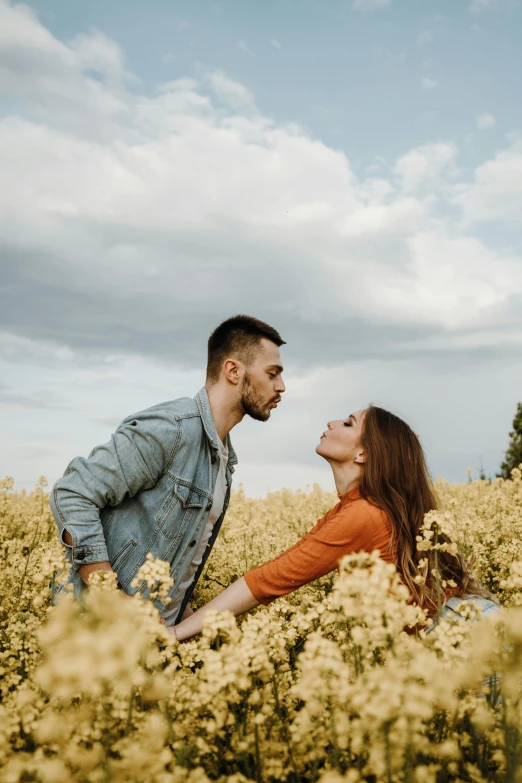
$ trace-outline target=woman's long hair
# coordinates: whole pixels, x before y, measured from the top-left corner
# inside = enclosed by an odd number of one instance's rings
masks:
[[[435,567],[435,554],[433,550],[417,551],[417,539],[427,511],[437,510],[438,504],[429,475],[423,450],[418,437],[403,420],[386,410],[371,404],[366,412],[361,438],[361,444],[366,458],[359,485],[361,496],[387,513],[392,523],[391,549],[396,548],[398,573],[411,594],[412,600],[431,611],[437,611],[438,603],[435,578],[431,572]],[[485,596],[490,595],[477,581],[470,572],[468,562],[460,555],[455,556],[438,549],[437,556],[441,579],[455,581],[454,594],[461,597],[469,594]],[[414,579],[421,574],[418,563],[423,557],[429,562],[421,571],[426,580],[424,586]],[[438,538],[441,543],[449,540],[441,533]]]

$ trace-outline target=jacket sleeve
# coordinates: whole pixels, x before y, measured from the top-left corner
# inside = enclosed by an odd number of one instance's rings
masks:
[[[323,518],[310,533],[306,534],[298,543],[273,560],[252,570],[244,575],[245,581],[253,594],[262,604],[267,605],[280,596],[288,594],[300,587],[323,576],[336,568],[341,558],[348,553],[360,551],[371,551],[373,547],[373,526],[371,516],[355,504],[341,510],[327,520]]]
[[[51,506],[58,528],[61,540],[70,552],[73,569],[88,564],[109,560],[100,517],[100,510],[106,506],[117,506],[127,497],[132,497],[139,491],[153,487],[170,464],[178,447],[181,436],[180,423],[165,410],[145,411],[127,419],[120,425],[108,443],[96,447],[88,458],[76,457],[69,465],[63,477],[56,482],[51,493]],[[72,547],[66,544],[63,537],[65,530],[72,536]]]

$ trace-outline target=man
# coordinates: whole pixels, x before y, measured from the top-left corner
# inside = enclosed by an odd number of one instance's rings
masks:
[[[92,572],[99,569],[115,571],[122,590],[129,594],[136,592],[130,585],[148,553],[169,563],[174,585],[169,594],[169,605],[155,602],[167,625],[173,625],[191,613],[188,603],[218,534],[228,506],[236,456],[228,434],[247,414],[256,420],[267,421],[285,389],[279,347],[285,343],[275,329],[251,316],[238,315],[223,322],[209,337],[206,384],[193,399],[181,398],[156,405],[125,419],[113,434],[109,443],[96,447],[87,459],[76,457],[52,489],[51,506],[71,567],[69,582],[73,584],[75,596],[80,598]]]

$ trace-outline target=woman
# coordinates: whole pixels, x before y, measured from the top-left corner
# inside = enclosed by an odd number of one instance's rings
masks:
[[[184,620],[172,630],[180,642],[201,632],[203,618],[208,608],[220,611],[228,610],[237,616],[252,609],[261,603],[265,605],[334,570],[343,556],[349,553],[379,549],[383,560],[395,564],[403,583],[409,588],[411,599],[435,613],[438,607],[431,551],[417,552],[416,543],[425,513],[437,507],[422,448],[417,436],[403,420],[384,409],[371,405],[367,409],[358,411],[346,419],[329,422],[315,451],[331,465],[340,502],[293,546],[271,561],[248,572],[202,608]],[[487,597],[487,593],[472,577],[462,557],[439,551],[438,560],[442,577],[457,583],[450,593],[454,596],[473,595]],[[422,571],[427,583],[422,587],[415,578],[419,573],[418,561],[423,558],[428,560]]]

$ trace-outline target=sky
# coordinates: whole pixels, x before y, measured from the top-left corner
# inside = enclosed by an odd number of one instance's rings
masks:
[[[0,0],[0,475],[14,476],[17,487],[30,489],[42,474],[53,484],[72,458],[107,440],[123,417],[164,400],[193,395],[204,385],[207,338],[217,323],[238,312],[253,315],[275,326],[288,344],[282,347],[287,392],[267,424],[245,419],[231,434],[240,461],[234,479],[252,496],[285,487],[304,489],[315,482],[333,490],[330,468],[314,451],[325,424],[375,402],[403,417],[421,437],[433,477],[467,481],[467,468],[494,476],[499,469],[517,402],[522,399],[522,3],[518,0],[239,0],[184,2],[173,0],[43,0],[26,4]]]

